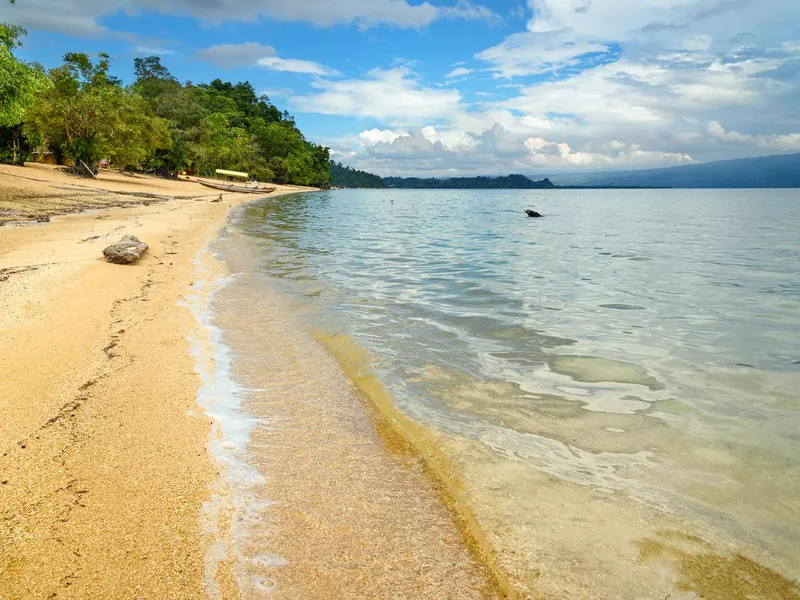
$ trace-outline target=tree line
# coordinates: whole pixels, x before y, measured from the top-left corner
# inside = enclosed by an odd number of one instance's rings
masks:
[[[377,175],[356,169],[331,161],[330,166],[330,173],[331,175],[330,184],[336,187],[351,188],[382,188],[386,187],[383,178]]]
[[[513,174],[506,176],[490,177],[486,176],[447,178],[443,179],[433,178],[418,178],[414,177],[408,178],[390,177],[384,178],[384,182],[387,187],[398,188],[423,189],[551,189],[557,187],[547,178],[537,181],[520,174]]]
[[[249,81],[234,84],[217,79],[207,84],[180,83],[162,64],[159,57],[135,58],[134,65],[136,80],[128,86],[109,73],[110,57],[100,53],[94,60],[83,53],[66,53],[62,65],[47,71],[41,66],[19,60],[14,54],[26,32],[18,26],[0,24],[0,141],[0,161],[21,164],[36,150],[49,149],[58,164],[69,162],[77,173],[96,173],[101,160],[120,170],[135,169],[171,178],[184,170],[211,177],[218,168],[245,171],[258,180],[305,185],[328,185],[330,174],[329,149],[306,140],[290,115],[274,106],[267,96],[258,97]]]

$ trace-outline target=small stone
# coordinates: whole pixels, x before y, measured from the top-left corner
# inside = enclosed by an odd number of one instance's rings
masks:
[[[125,235],[119,242],[108,247],[103,250],[103,254],[109,262],[117,264],[128,264],[136,261],[148,247],[147,243],[142,242],[132,235]]]

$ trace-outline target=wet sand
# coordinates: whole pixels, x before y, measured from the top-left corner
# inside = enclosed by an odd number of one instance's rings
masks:
[[[400,440],[381,427],[381,418],[322,345],[306,330],[296,305],[252,279],[257,275],[240,273],[215,296],[214,323],[223,332],[222,341],[235,357],[231,373],[244,390],[240,394],[248,413],[259,418],[251,434],[250,461],[260,475],[258,486],[246,478],[240,492],[246,499],[234,513],[239,523],[237,573],[249,598],[267,590],[273,598],[356,598],[473,599],[498,597],[499,592],[471,545],[444,495],[425,470],[425,464]]]
[[[103,173],[97,181],[77,179],[43,166],[28,168],[0,167],[0,198],[6,221],[34,221],[47,215],[53,221],[42,225],[0,227],[0,487],[0,598],[206,598],[205,559],[209,540],[199,517],[218,469],[207,451],[210,420],[195,405],[199,381],[186,337],[196,324],[188,309],[177,305],[192,282],[193,260],[224,222],[230,206],[252,197],[228,194],[220,203],[200,185]],[[129,232],[151,245],[141,260],[132,266],[111,265],[102,260],[102,248]],[[223,560],[214,576],[226,599],[239,597],[229,569]],[[78,208],[101,208],[87,213],[55,217]],[[143,197],[129,192],[193,198],[177,199]],[[275,194],[296,190],[285,187]]]

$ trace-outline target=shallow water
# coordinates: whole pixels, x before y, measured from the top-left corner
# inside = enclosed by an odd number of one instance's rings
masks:
[[[465,191],[380,190],[327,192],[259,201],[240,210],[232,219],[265,286],[303,304],[309,327],[328,334],[344,334],[371,354],[369,366],[403,413],[437,434],[443,476],[459,481],[457,495],[497,557],[497,565],[519,588],[557,597],[682,598],[793,597],[787,579],[800,577],[800,319],[800,198],[795,190]],[[547,217],[529,220],[522,210],[533,206]],[[745,566],[730,561],[739,552]]]

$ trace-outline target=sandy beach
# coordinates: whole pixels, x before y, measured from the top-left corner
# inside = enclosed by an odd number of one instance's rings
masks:
[[[186,339],[195,322],[187,309],[178,305],[192,282],[192,260],[224,222],[230,207],[253,197],[226,193],[221,203],[199,184],[102,173],[98,180],[77,179],[41,164],[24,168],[0,166],[0,207],[3,221],[25,225],[0,227],[0,396],[3,418],[0,422],[0,588],[1,598],[205,598],[204,558],[208,541],[198,518],[217,470],[207,451],[210,421],[195,404],[199,383]],[[102,249],[125,234],[134,234],[151,246],[139,262],[125,267],[103,261]],[[226,599],[239,595],[223,560],[214,576]],[[274,195],[291,193],[303,188],[280,187]]]
[[[284,424],[272,442],[259,433],[254,442],[274,446],[276,461],[252,466],[273,483],[263,491],[268,496],[231,495],[230,469],[212,449],[222,443],[220,426],[201,408],[225,403],[206,387],[216,368],[208,323],[199,323],[197,310],[227,269],[209,250],[232,207],[254,198],[244,194],[211,194],[197,183],[104,173],[96,180],[78,179],[44,165],[0,168],[0,209],[6,226],[0,227],[0,432],[0,598],[261,598],[278,578],[278,597],[392,597],[468,598],[495,597],[493,584],[439,491],[415,457],[397,455],[381,441],[371,409],[332,359],[298,330],[288,329],[291,309],[274,298],[237,296],[229,302],[262,303],[276,323],[271,330],[252,332],[262,343],[254,358],[283,366],[270,372],[274,381],[249,381],[247,362],[234,369],[247,384],[279,386],[287,391],[262,407]],[[105,262],[101,250],[128,233],[148,243],[150,248],[135,264],[122,266]],[[236,538],[237,520],[259,518],[258,511],[276,505],[268,519],[275,528],[250,533],[246,544]],[[280,185],[270,198],[310,189]],[[273,552],[281,556],[281,569],[262,557]],[[298,368],[312,379],[297,380]]]

